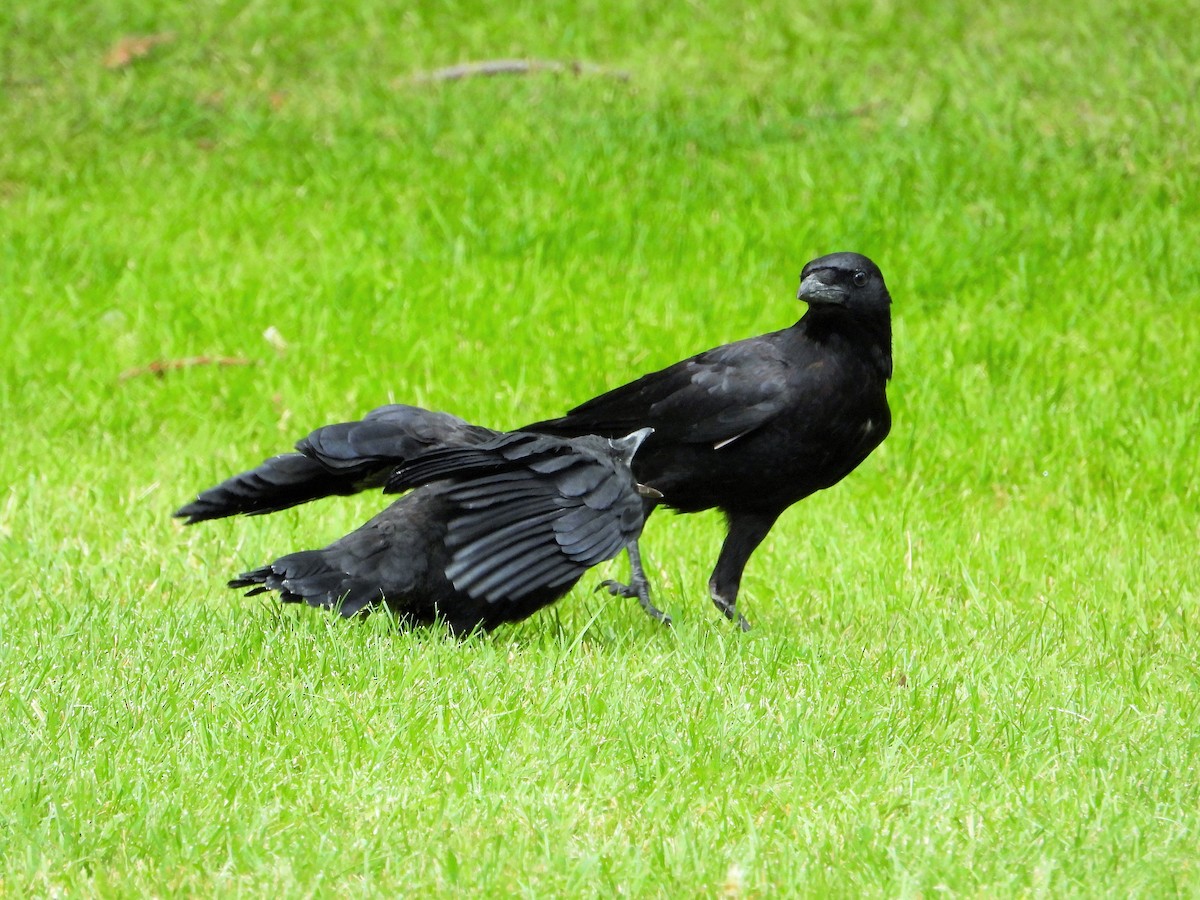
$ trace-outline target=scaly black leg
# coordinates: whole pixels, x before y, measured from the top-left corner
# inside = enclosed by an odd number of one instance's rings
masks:
[[[770,530],[778,516],[773,514],[738,514],[729,516],[729,530],[724,542],[715,568],[709,581],[710,595],[714,604],[729,619],[736,622],[743,631],[748,631],[751,625],[736,608],[741,579],[748,560]]]
[[[670,617],[654,606],[650,599],[649,582],[642,565],[638,543],[636,540],[629,543],[626,548],[630,563],[631,572],[629,585],[611,579],[603,581],[595,590],[605,589],[615,596],[636,597],[647,614],[657,621],[669,626],[673,623]]]

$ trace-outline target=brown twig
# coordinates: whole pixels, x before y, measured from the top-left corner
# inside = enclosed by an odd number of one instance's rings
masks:
[[[525,75],[537,72],[570,73],[577,75],[602,75],[628,81],[631,77],[628,71],[612,69],[580,61],[567,62],[539,59],[498,59],[467,63],[426,71],[420,71],[398,81],[398,85],[456,81],[471,77],[490,77],[500,75]]]
[[[119,38],[105,55],[103,62],[106,69],[120,69],[148,56],[158,47],[173,42],[176,35],[170,31],[158,34],[144,35],[129,35]]]
[[[253,365],[255,361],[241,357],[220,357],[198,356],[172,360],[157,360],[145,366],[137,367],[122,372],[119,376],[120,381],[144,375],[153,375],[159,378],[163,378],[167,372],[204,365],[227,366],[238,366]]]

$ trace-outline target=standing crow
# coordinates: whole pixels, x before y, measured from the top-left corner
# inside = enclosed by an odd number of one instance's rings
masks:
[[[664,494],[660,502],[686,514],[717,507],[728,517],[728,532],[709,582],[710,598],[723,613],[748,630],[748,621],[735,609],[741,580],[747,561],[785,509],[814,492],[834,485],[861,463],[889,432],[891,419],[885,390],[892,373],[890,297],[878,266],[860,254],[841,252],[814,259],[803,268],[798,295],[810,308],[791,328],[721,346],[640,378],[582,404],[563,417],[530,425],[526,430],[564,436],[584,434],[617,435],[645,425],[655,429],[634,461],[635,477]],[[631,585],[608,584],[613,593],[637,595],[640,573],[635,569]]]
[[[664,494],[660,502],[683,513],[718,508],[726,514],[730,528],[708,586],[713,600],[726,616],[749,628],[735,606],[744,566],[784,509],[817,490],[834,485],[857,466],[886,437],[891,424],[885,389],[892,372],[890,297],[878,266],[856,253],[835,253],[809,262],[802,271],[798,298],[810,304],[807,313],[790,328],[719,347],[641,378],[584,403],[561,418],[536,423],[522,430],[564,436],[597,434],[614,437],[648,425],[656,430],[632,463],[636,478]],[[297,444],[297,452],[278,456],[207,491],[175,514],[190,523],[241,513],[256,514],[384,483],[390,470],[431,447],[472,445],[499,434],[447,415],[394,404],[372,411],[361,421],[322,427]],[[639,596],[648,605],[646,579],[636,558],[631,556],[631,585],[607,584],[614,593]],[[647,499],[646,515],[658,504]]]
[[[475,444],[432,449],[396,469],[385,482],[387,492],[416,489],[356,530],[323,549],[293,553],[229,581],[230,588],[249,588],[248,595],[277,590],[285,602],[304,602],[352,616],[380,600],[409,623],[426,624],[442,618],[455,635],[522,619],[565,595],[587,569],[626,550],[637,565],[637,541],[644,522],[642,497],[654,494],[635,482],[628,462],[650,431],[647,427],[618,440],[591,436],[568,439],[523,433],[501,434]],[[642,603],[651,615],[666,620],[644,594]]]

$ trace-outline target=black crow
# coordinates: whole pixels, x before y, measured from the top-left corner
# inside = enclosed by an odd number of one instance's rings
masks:
[[[563,417],[526,426],[529,431],[566,436],[584,434],[617,435],[646,425],[655,429],[633,462],[636,478],[663,493],[661,503],[687,514],[717,507],[728,517],[728,532],[709,582],[710,598],[725,615],[746,629],[750,626],[735,606],[746,562],[785,509],[814,492],[832,486],[856,468],[888,434],[891,422],[885,387],[892,374],[891,299],[878,266],[863,255],[843,252],[816,258],[803,268],[798,295],[810,308],[791,328],[722,346],[642,377],[582,404]],[[613,593],[637,594],[639,573],[635,570],[631,585],[608,584]]]
[[[835,253],[809,262],[802,271],[798,298],[810,304],[807,313],[788,329],[722,346],[645,376],[582,404],[563,417],[530,425],[521,430],[565,436],[596,434],[614,437],[648,425],[656,430],[632,463],[636,478],[664,494],[660,502],[681,512],[722,509],[730,527],[709,584],[712,599],[725,615],[749,627],[735,606],[744,566],[784,509],[817,490],[832,486],[856,467],[886,436],[891,426],[885,388],[892,371],[890,297],[878,266],[858,253]],[[209,490],[176,513],[190,523],[240,513],[257,514],[382,483],[393,468],[430,447],[471,445],[499,434],[447,415],[395,404],[370,412],[362,421],[322,427],[297,445],[297,452],[276,457]],[[631,584],[605,583],[612,592],[646,598],[648,587],[640,566],[633,558]],[[647,516],[658,503],[646,500]]]
[[[651,429],[642,429],[618,440],[590,436],[567,439],[524,433],[500,434],[474,444],[437,448],[416,456],[390,474],[384,488],[390,492],[415,489],[358,529],[323,549],[290,554],[228,582],[231,588],[249,588],[248,595],[277,590],[284,601],[335,609],[348,618],[382,602],[406,621],[420,625],[443,619],[455,635],[523,619],[566,594],[588,568],[627,550],[633,565],[638,565],[638,539],[643,523],[643,496],[654,494],[635,481],[628,463]],[[652,616],[666,620],[643,594],[643,605]]]

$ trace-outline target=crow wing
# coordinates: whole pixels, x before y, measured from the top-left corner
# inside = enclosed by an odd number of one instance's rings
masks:
[[[476,443],[495,437],[498,432],[479,426],[471,425],[459,417],[403,404],[391,404],[372,410],[360,421],[329,425],[318,429],[297,443],[296,448],[300,453],[319,462],[330,471],[342,475],[367,476],[377,473],[381,467],[394,467],[433,448]]]
[[[274,512],[328,496],[347,495],[380,485],[393,468],[434,447],[478,443],[495,436],[498,432],[468,423],[456,416],[395,403],[372,410],[362,420],[323,426],[296,443],[297,452],[278,455],[199,494],[196,499],[173,514],[187,520],[187,524],[238,514],[259,515]]]
[[[475,447],[446,448],[434,451],[399,469],[388,483],[388,491],[444,480],[452,482],[443,490],[453,510],[448,517],[446,543],[452,555],[445,573],[457,590],[492,603],[523,597],[540,590],[564,585],[578,578],[589,567],[616,556],[641,530],[643,509],[630,472],[610,457],[572,441],[541,435],[510,433]]]
[[[786,357],[775,333],[719,347],[650,374],[601,395],[571,410],[566,416],[529,426],[529,430],[558,434],[596,433],[614,436],[648,425],[656,430],[650,441],[660,445],[666,442],[709,444],[719,447],[761,427],[790,407],[792,392],[789,380],[797,362]]]

